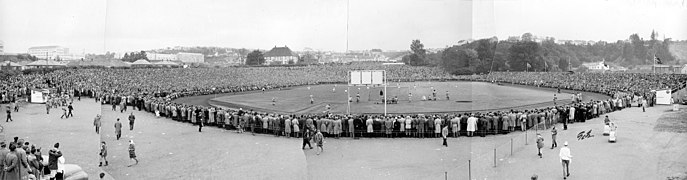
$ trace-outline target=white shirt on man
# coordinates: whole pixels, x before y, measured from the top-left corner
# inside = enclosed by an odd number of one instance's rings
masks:
[[[570,154],[570,150],[567,146],[560,148],[559,156],[561,160],[566,160],[570,161],[572,157],[571,152]]]

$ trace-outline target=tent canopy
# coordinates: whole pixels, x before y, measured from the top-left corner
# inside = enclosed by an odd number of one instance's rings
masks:
[[[143,59],[139,59],[132,63],[132,65],[150,65],[152,64],[148,61]]]
[[[178,64],[170,61],[162,61],[154,63],[156,65],[165,65],[174,66],[178,66]]]

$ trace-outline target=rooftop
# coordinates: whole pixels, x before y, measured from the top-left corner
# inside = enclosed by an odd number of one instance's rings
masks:
[[[274,48],[264,54],[264,57],[271,57],[288,56],[296,56],[289,48],[285,46],[283,47],[277,47],[275,46]]]
[[[28,48],[31,49],[40,49],[55,48],[59,48],[62,46],[35,46],[33,47]]]

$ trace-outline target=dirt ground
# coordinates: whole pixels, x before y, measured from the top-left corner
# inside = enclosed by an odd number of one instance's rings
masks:
[[[62,114],[62,109],[51,109],[50,114],[46,114],[46,109],[44,104],[27,104],[21,107],[18,113],[12,113],[14,121],[10,122],[1,122],[4,127],[4,132],[0,133],[0,137],[6,142],[10,142],[16,136],[36,145],[36,147],[42,148],[42,154],[47,156],[49,148],[50,150],[55,143],[59,142],[66,164],[75,164],[80,166],[89,175],[89,179],[98,179],[98,174],[103,171],[97,166],[100,136],[95,133],[93,126],[93,119],[100,111],[100,106],[91,99],[84,98],[80,101],[75,100],[73,104],[75,111],[73,112],[74,116],[67,119],[59,119]],[[2,109],[3,118],[5,116],[5,105]]]
[[[203,127],[202,132],[198,132],[198,127],[187,123],[176,122],[170,119],[156,118],[153,114],[130,109],[123,113],[112,111],[110,106],[102,106],[103,122],[102,139],[109,144],[110,165],[105,168],[115,179],[306,179],[306,163],[300,148],[300,139],[277,138],[266,135],[259,135],[253,136],[248,133],[241,134],[213,127]],[[128,139],[133,139],[136,145],[136,155],[138,156],[139,164],[128,167],[135,162],[128,158]],[[123,125],[122,138],[117,141],[114,132],[114,124],[118,117]],[[132,111],[136,117],[133,131],[129,130],[128,117]]]
[[[559,148],[550,149],[551,134],[547,131],[542,133],[548,148],[543,149],[543,159],[537,156],[534,136],[529,136],[530,142],[528,147],[519,142],[513,156],[503,158],[499,153],[497,160],[497,166],[493,168],[493,148],[507,142],[513,137],[522,137],[521,133],[508,135],[468,138],[449,139],[449,147],[441,147],[441,139],[328,139],[325,145],[326,151],[318,156],[311,152],[306,152],[309,179],[442,179],[447,175],[449,179],[466,179],[470,176],[474,179],[528,179],[535,174],[541,179],[562,179],[562,169],[558,156]],[[644,113],[640,108],[632,108],[608,114],[611,119],[619,125],[617,143],[608,143],[608,136],[603,136],[603,120],[598,118],[582,123],[570,124],[568,130],[563,131],[561,125],[556,126],[559,128],[558,141],[559,147],[563,147],[563,142],[568,141],[573,156],[570,179],[663,179],[684,173],[687,166],[687,134],[671,132],[661,132],[652,130],[661,114],[671,114],[669,106],[657,106]],[[594,137],[582,140],[577,140],[577,132],[592,130]],[[468,172],[467,160],[471,160],[471,172]]]

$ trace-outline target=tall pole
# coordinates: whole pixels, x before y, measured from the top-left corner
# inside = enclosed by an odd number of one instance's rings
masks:
[[[387,90],[387,78],[386,71],[383,71],[384,77],[384,83],[383,81],[384,85],[384,114],[386,117],[387,113],[387,93],[388,95]]]
[[[351,71],[348,71],[348,84],[346,92],[347,90],[347,114],[351,115],[350,114],[350,106],[351,106],[349,98],[350,98],[350,94],[351,78]]]
[[[347,9],[346,30],[346,52],[345,52],[346,54],[349,50],[349,8],[350,0],[347,0],[347,7],[346,11]]]
[[[494,46],[494,53],[493,51],[492,57],[490,69],[489,73],[491,74],[493,67],[493,66],[495,59],[495,55],[498,43],[498,40],[497,40]]]
[[[348,103],[347,114],[351,115],[350,114],[351,107],[350,90],[350,83],[348,87],[347,85],[347,105]]]

